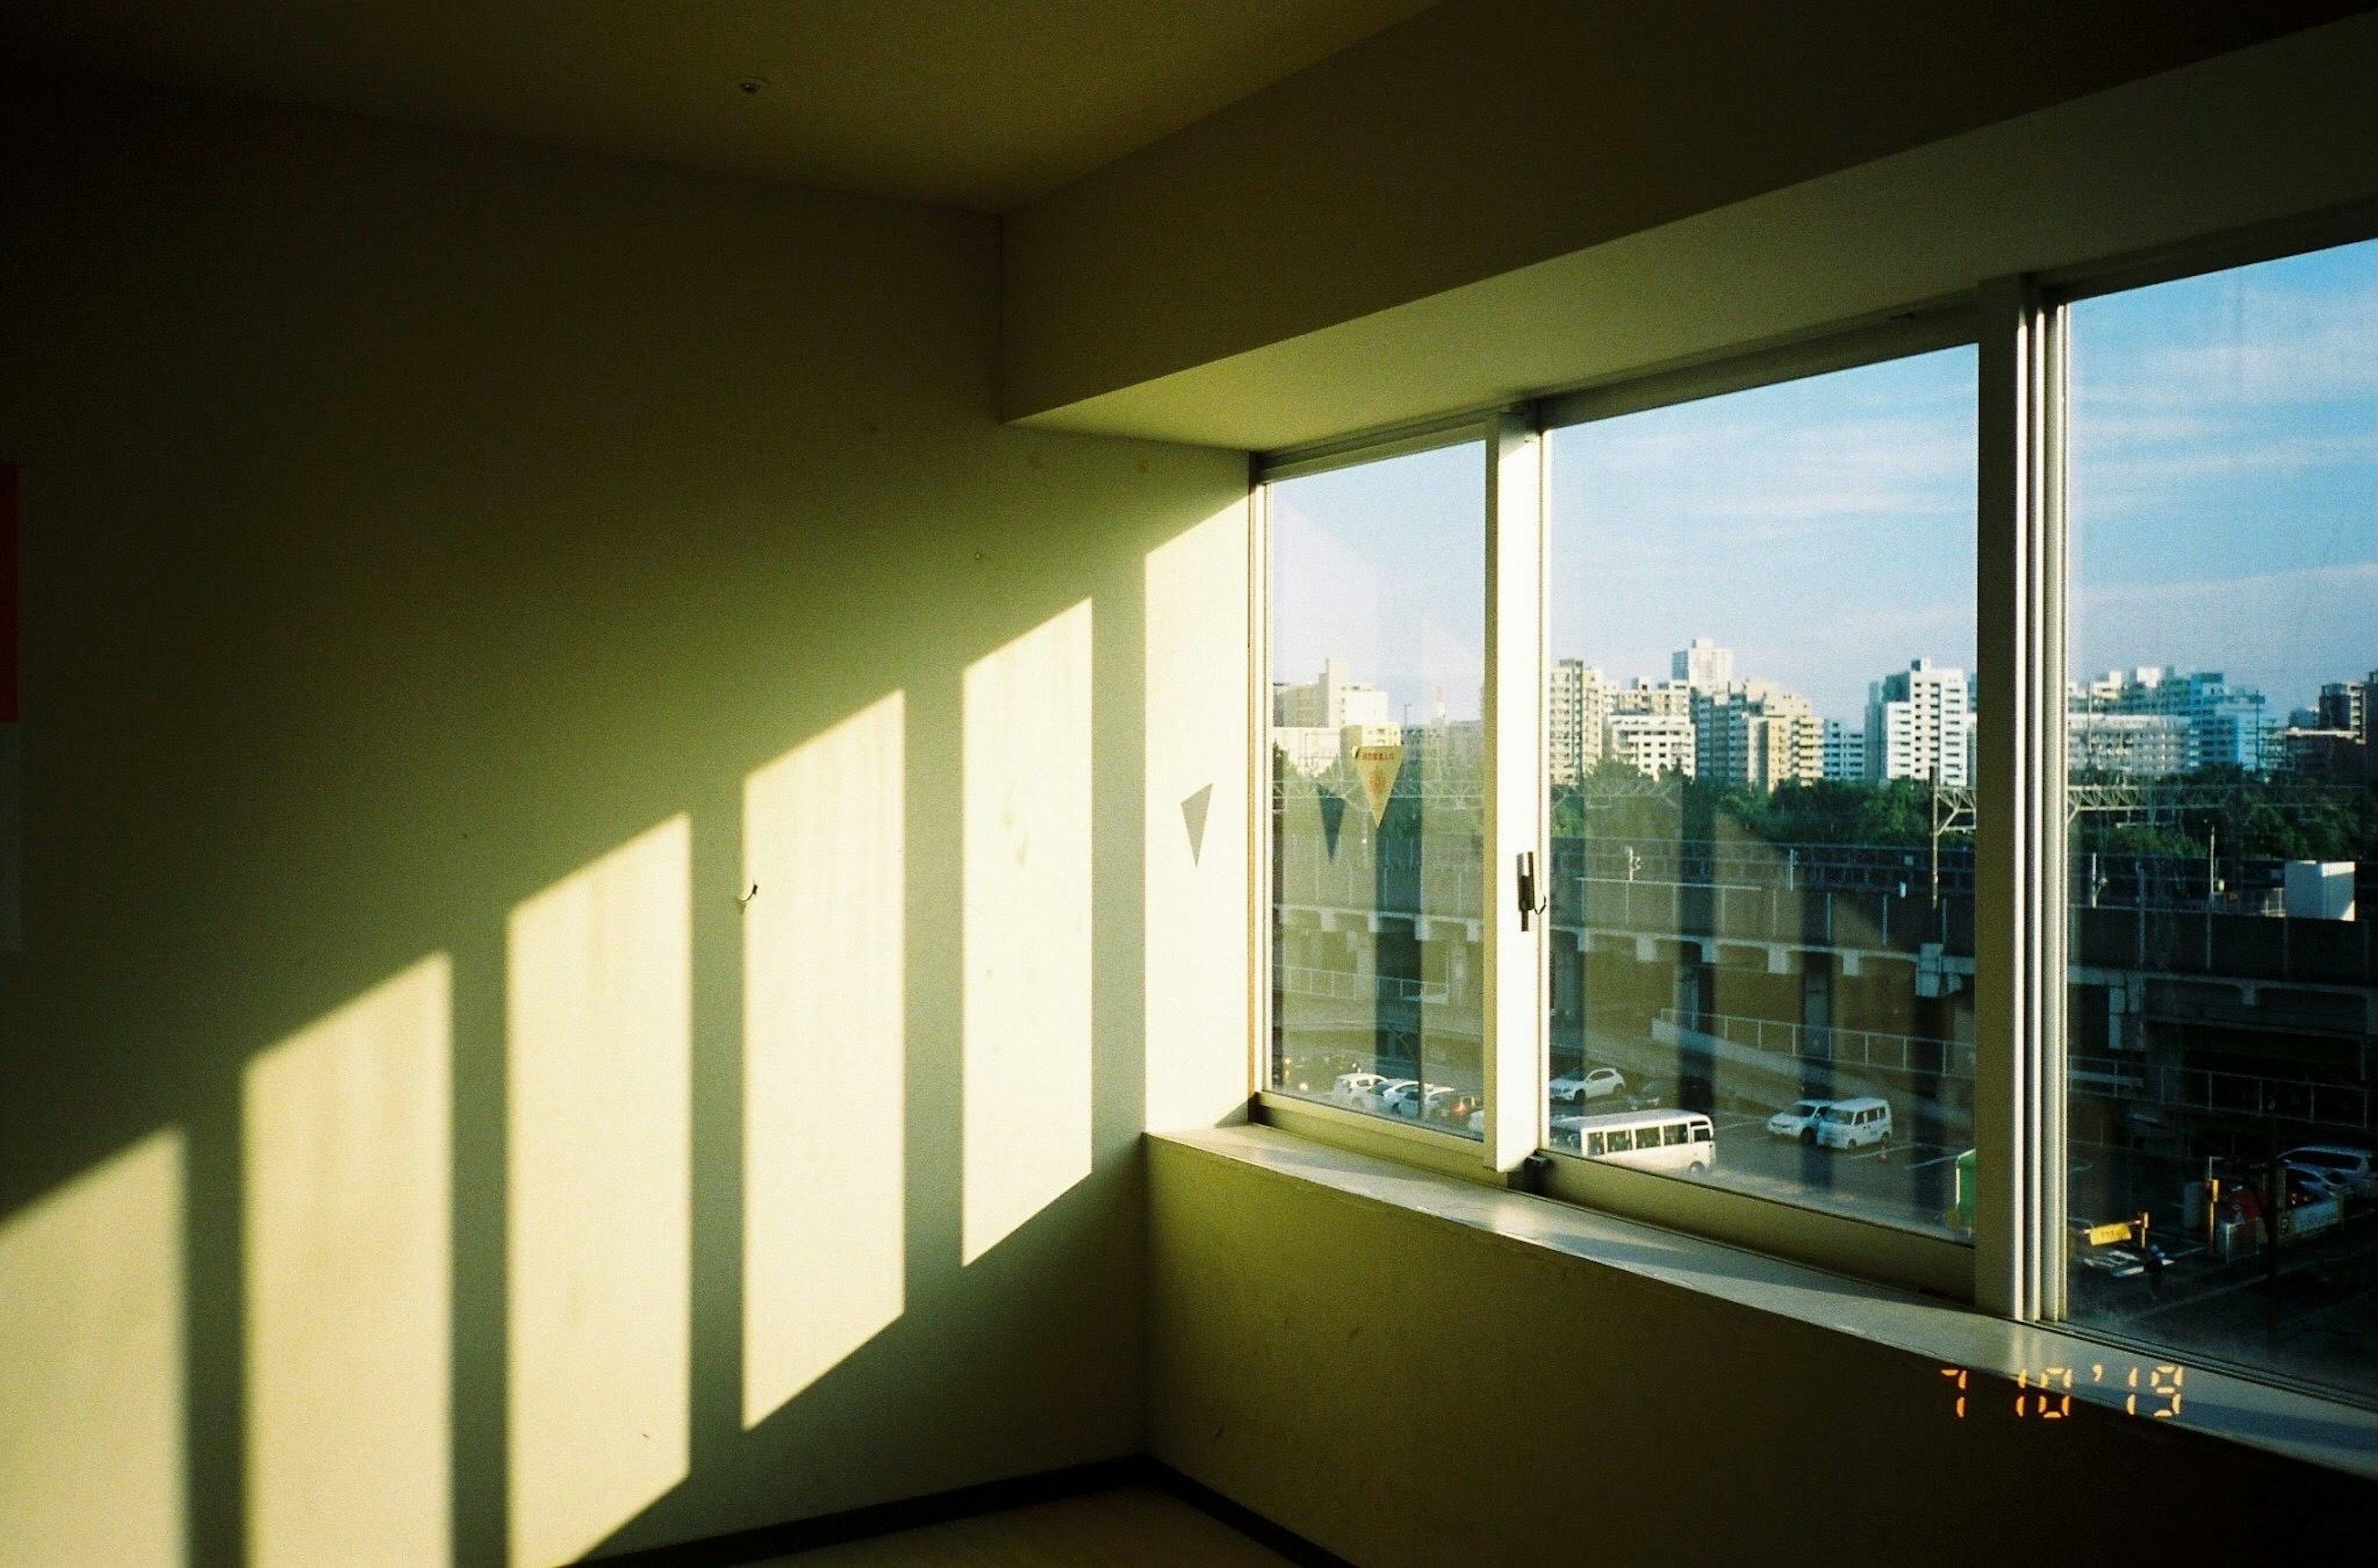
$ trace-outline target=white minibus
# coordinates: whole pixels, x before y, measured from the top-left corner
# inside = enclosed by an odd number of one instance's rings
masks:
[[[1715,1164],[1713,1124],[1706,1114],[1677,1109],[1556,1117],[1550,1122],[1554,1147],[1593,1159],[1652,1169],[1706,1175]]]

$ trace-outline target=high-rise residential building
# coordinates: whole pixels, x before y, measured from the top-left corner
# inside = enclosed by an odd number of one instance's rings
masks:
[[[1571,658],[1559,661],[1553,666],[1549,687],[1548,742],[1550,776],[1557,783],[1576,783],[1591,772],[1603,756],[1604,725],[1612,712],[1615,685],[1599,669]]]
[[[1808,699],[1770,681],[1749,680],[1693,691],[1692,712],[1696,735],[1696,777],[1718,783],[1748,784],[1770,789],[1788,781],[1812,781],[1822,776],[1822,728]]]
[[[1348,724],[1382,724],[1394,722],[1388,694],[1375,686],[1352,680],[1345,660],[1327,659],[1319,677],[1312,683],[1277,683],[1274,688],[1274,724],[1279,727],[1339,729]]]
[[[2313,728],[2348,732],[2358,744],[2368,739],[2367,719],[2369,692],[2373,680],[2378,680],[2378,672],[2372,676],[2361,681],[2325,682],[2321,688]]]
[[[1270,734],[1274,750],[1291,772],[1310,778],[1327,772],[1341,754],[1341,732],[1323,726],[1274,726]]]
[[[1935,666],[1927,659],[1917,659],[1904,671],[1894,672],[1870,686],[1865,733],[1868,779],[1876,783],[1900,778],[1928,779],[1946,786],[1964,786],[1970,783],[1969,762],[1973,730],[1969,684],[1963,669]]]
[[[2363,778],[2378,782],[2378,723],[2371,722],[2372,715],[2378,713],[2378,671],[2372,671],[2361,684],[2362,699],[2361,711],[2364,721],[2361,735]]]
[[[1353,680],[1345,660],[1327,659],[1317,680],[1308,683],[1274,683],[1272,743],[1291,771],[1307,777],[1327,772],[1346,750],[1348,730],[1393,726],[1389,695],[1375,686]]]
[[[2185,772],[2189,765],[2189,729],[2185,720],[2170,714],[2096,712],[2069,709],[2067,716],[2068,766],[2074,774],[2106,774],[2134,778],[2167,777]]]
[[[1692,639],[1687,647],[1672,653],[1671,680],[1697,690],[1723,689],[1734,683],[1734,652],[1707,639]]]
[[[1820,740],[1820,776],[1827,780],[1844,781],[1862,780],[1865,776],[1865,736],[1863,731],[1851,729],[1835,720],[1822,720]]]
[[[2227,765],[2260,773],[2279,763],[2278,724],[2265,714],[2264,696],[2254,688],[2231,685],[2221,672],[2182,672],[2172,666],[2141,666],[2129,671],[2114,670],[2101,678],[2076,685],[2070,704],[2088,714],[2151,714],[2176,717],[2188,726],[2183,772]]]
[[[1615,712],[1605,723],[1604,755],[1626,762],[1639,772],[1654,776],[1670,771],[1692,776],[1696,767],[1696,730],[1689,713],[1639,712]]]
[[[2350,730],[2290,726],[2275,736],[2266,756],[2274,771],[2300,776],[2343,782],[2361,778],[2365,772],[2365,746]]]
[[[1647,714],[1691,719],[1694,694],[1689,686],[1680,682],[1646,683],[1639,678],[1626,687],[1614,689],[1611,698],[1611,711],[1614,715],[1622,713]]]

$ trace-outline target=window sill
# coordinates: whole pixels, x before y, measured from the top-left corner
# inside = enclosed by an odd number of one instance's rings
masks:
[[[1178,1146],[1503,1239],[1507,1242],[1620,1271],[2001,1380],[2011,1398],[2024,1376],[2036,1387],[2040,1369],[2148,1359],[2059,1329],[2010,1323],[1961,1306],[1644,1224],[1299,1137],[1270,1127],[1243,1125],[1151,1136]],[[2190,1365],[2178,1427],[2368,1479],[2378,1479],[2378,1413]],[[2121,1415],[2129,1389],[2082,1385],[2071,1389],[2073,1399]],[[2146,1420],[2148,1397],[2142,1394],[2132,1418]]]

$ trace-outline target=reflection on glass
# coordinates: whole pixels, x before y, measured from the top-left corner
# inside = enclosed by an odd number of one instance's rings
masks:
[[[2378,654],[2378,245],[2361,244],[2081,302],[2071,308],[2068,755],[2071,786],[2068,1039],[2068,1310],[2072,1319],[2163,1347],[2378,1398],[2378,1116],[2370,1078],[2378,1007],[2370,929],[2378,836],[2370,715]]]
[[[1482,909],[1484,456],[1473,442],[1272,485],[1272,1087],[1468,1136],[1481,1135],[1483,1121]]]
[[[1963,347],[1609,419],[1553,433],[1548,758],[1553,831],[1550,1130],[1555,1151],[1963,1239],[1969,1238],[1974,1071],[1972,850],[1976,355]]]

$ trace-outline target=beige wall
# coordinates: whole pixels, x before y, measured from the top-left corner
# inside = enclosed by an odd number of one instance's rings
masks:
[[[200,98],[19,79],[7,91],[0,456],[24,471],[30,948],[0,962],[0,1319],[50,1326],[11,1342],[0,1454],[1,1540],[187,1542],[205,1560],[324,1561],[359,1550],[525,1562],[691,1538],[1136,1450],[1143,1442],[1139,1131],[1150,1101],[1208,1120],[1243,1092],[1243,1011],[1200,1000],[1230,1043],[1190,1075],[1148,1082],[1147,973],[1178,947],[1243,975],[1244,467],[1228,453],[1003,429],[992,416],[996,234],[991,221]],[[1199,685],[1145,711],[1151,672],[1215,640],[1221,706]],[[1018,1140],[1045,1098],[1070,1142],[1062,1160]],[[1192,856],[1177,796],[1215,789],[1203,856]],[[1148,879],[1190,891],[1158,928],[1137,914]],[[69,1408],[124,1441],[76,1442],[49,1428]],[[92,1333],[100,1310],[136,1314],[138,1333]]]
[[[2367,0],[2300,0],[2245,6],[2211,0],[2002,0],[1912,6],[1888,0],[1699,0],[1653,6],[1579,6],[1554,0],[1448,0],[1007,217],[1003,408],[1028,416],[1311,333],[2368,7]],[[1338,367],[1401,379],[1445,345],[1441,335]],[[1513,335],[1539,325],[1507,309],[1484,324]]]
[[[1168,1141],[1152,1141],[1149,1160],[1150,1447],[1159,1459],[1366,1568],[1476,1563],[1675,1561],[2000,1563],[2041,1558],[2138,1562],[2278,1561],[2368,1516],[2377,1488],[2148,1420],[2076,1405],[2073,1418],[2049,1424],[1975,1409],[1960,1422],[1936,1361]],[[1975,1378],[1976,1406],[2014,1389]]]

